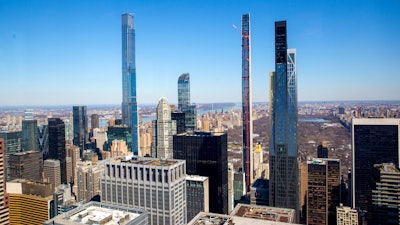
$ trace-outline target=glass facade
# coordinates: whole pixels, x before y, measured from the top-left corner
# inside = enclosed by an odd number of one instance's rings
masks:
[[[39,132],[37,122],[37,120],[23,120],[22,123],[22,150],[25,151],[33,150],[34,151],[38,151],[40,150],[39,145]]]
[[[173,154],[175,159],[181,159],[186,160],[186,170],[187,174],[194,174],[209,177],[209,185],[210,189],[209,198],[209,206],[210,212],[226,214],[228,213],[228,170],[227,147],[227,133],[196,132],[192,134],[186,133],[174,135],[173,140]]]
[[[135,39],[134,20],[133,15],[129,14],[123,14],[122,17],[122,120],[123,124],[131,128],[132,142],[132,148],[128,149],[136,155],[138,154],[138,117],[137,106],[136,83],[136,75],[135,52]]]
[[[183,111],[183,107],[184,108],[190,105],[190,77],[189,73],[185,73],[181,75],[180,75],[178,79],[178,107],[179,111]]]
[[[85,149],[85,145],[88,140],[88,127],[87,114],[87,110],[86,106],[73,106],[73,144],[76,146],[80,147],[80,157],[82,157],[83,151]]]
[[[353,207],[358,207],[362,210],[367,210],[367,202],[371,202],[372,191],[370,182],[374,164],[389,163],[394,163],[398,168],[399,164],[399,127],[400,119],[386,119],[380,118],[378,119],[353,119],[352,125],[353,165],[352,183]]]
[[[281,207],[295,209],[297,213],[299,209],[299,181],[297,155],[298,155],[297,144],[297,110],[296,53],[295,49],[287,49],[287,40],[286,21],[279,21],[275,23],[275,72],[271,76],[271,128],[270,151],[270,205],[276,207]]]
[[[49,153],[48,158],[51,159],[59,160],[60,162],[61,174],[61,183],[63,184],[67,184],[67,178],[66,171],[67,173],[66,164],[66,153],[65,130],[65,125],[63,121],[59,118],[49,118],[48,121],[48,133]]]

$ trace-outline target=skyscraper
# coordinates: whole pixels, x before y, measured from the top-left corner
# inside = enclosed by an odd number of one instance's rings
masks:
[[[184,73],[178,77],[178,109],[179,111],[183,111],[183,107],[184,108],[190,105],[190,77],[189,73]]]
[[[88,128],[87,115],[87,111],[86,106],[73,106],[73,144],[80,147],[80,157],[82,157],[83,150],[85,149],[85,145],[88,140]]]
[[[227,214],[228,212],[228,170],[227,147],[227,133],[198,132],[192,133],[182,133],[173,136],[173,152],[174,158],[179,159],[186,160],[186,170],[187,174],[205,176],[209,177],[209,184],[210,190],[209,203],[211,212]]]
[[[185,160],[166,160],[135,156],[124,156],[101,161],[104,166],[104,173],[101,177],[101,202],[106,203],[133,208],[139,207],[146,210],[149,214],[149,220],[152,225],[163,224],[186,224],[187,220],[186,213],[186,205]]]
[[[251,182],[253,178],[253,172],[250,165],[251,161],[253,144],[252,131],[253,133],[252,112],[251,75],[251,53],[250,30],[250,15],[245,13],[242,17],[242,105],[243,143],[243,166],[245,174],[246,186],[247,191],[251,190],[250,189]]]
[[[39,132],[37,124],[37,120],[23,120],[22,123],[22,150],[25,151],[33,150],[34,151],[39,151]]]
[[[43,154],[38,151],[25,151],[23,152],[15,153],[10,155],[9,160],[10,178],[11,180],[16,179],[25,179],[33,181],[42,181],[43,163]]]
[[[0,225],[2,225],[9,224],[9,220],[8,195],[6,191],[6,185],[5,160],[5,156],[4,139],[0,138],[0,193],[3,193],[0,197]]]
[[[60,161],[61,183],[66,185],[67,181],[66,156],[65,131],[65,125],[61,119],[57,118],[49,118],[48,121],[48,130],[49,134],[48,138],[49,142],[49,153],[48,158],[51,159],[59,160]]]
[[[167,99],[163,97],[159,101],[157,108],[157,119],[152,121],[153,129],[153,133],[152,131],[153,138],[151,146],[151,151],[152,157],[156,158],[173,159],[173,137],[176,133],[176,121],[171,120],[171,110]]]
[[[136,75],[135,52],[135,40],[134,19],[132,14],[127,13],[122,15],[122,118],[123,124],[131,128],[132,142],[132,147],[131,151],[136,155],[138,155],[138,116],[137,107],[136,84]]]
[[[99,128],[99,115],[97,114],[92,114],[91,117],[91,131],[93,134],[93,129],[95,128]]]
[[[400,136],[400,119],[384,118],[353,118],[352,123],[352,186],[352,202],[353,208],[359,207],[362,210],[367,210],[367,202],[371,202],[372,190],[370,183],[374,166],[374,164],[389,163],[394,163],[398,168],[399,164],[400,150],[399,144]]]
[[[314,158],[312,161],[308,161],[308,172],[307,205],[307,224],[312,225],[321,225],[336,224],[336,207],[339,206],[340,200],[340,159]]]
[[[11,154],[16,153],[21,151],[22,137],[22,132],[20,131],[11,131],[7,132],[0,132],[0,136],[4,141],[4,156],[5,174],[6,180],[9,181],[10,177],[9,167],[9,163],[8,161]]]
[[[275,22],[275,74],[271,73],[271,127],[270,150],[270,206],[291,208],[296,210],[296,215],[298,215],[299,201],[299,188],[298,165],[297,158],[298,154],[297,145],[297,106],[296,61],[296,51],[293,49],[287,49],[287,38],[286,21]]]

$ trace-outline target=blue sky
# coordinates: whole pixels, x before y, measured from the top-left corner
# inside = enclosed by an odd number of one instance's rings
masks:
[[[274,70],[274,21],[287,19],[289,48],[297,48],[298,86],[299,101],[362,100],[400,100],[400,73],[398,68],[400,47],[400,1],[270,1],[252,0],[234,1],[230,0],[118,1],[12,1],[0,0],[0,106],[24,105],[99,104],[121,104],[121,14],[127,12],[133,13],[135,17],[136,44],[137,88],[139,104],[157,103],[160,97],[167,97],[170,103],[177,103],[177,79],[180,74],[187,72],[191,73],[191,100],[196,103],[213,102],[241,102],[241,36],[231,25],[235,24],[240,28],[242,14],[251,13],[253,88],[253,101],[268,101],[269,72]]]

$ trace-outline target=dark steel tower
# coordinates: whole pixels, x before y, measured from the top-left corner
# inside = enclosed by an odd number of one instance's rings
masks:
[[[297,103],[296,60],[296,50],[287,48],[287,38],[286,21],[275,22],[275,72],[271,77],[271,127],[270,150],[270,206],[296,209],[296,215],[299,208],[299,184],[298,163],[297,158],[298,154],[297,145]]]
[[[243,166],[245,174],[246,190],[249,192],[252,178],[252,171],[250,163],[251,161],[251,155],[253,144],[252,131],[253,133],[252,114],[252,106],[251,83],[251,72],[250,35],[250,15],[245,13],[242,17],[242,116],[243,138]]]

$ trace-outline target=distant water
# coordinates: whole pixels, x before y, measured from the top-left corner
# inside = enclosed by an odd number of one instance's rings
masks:
[[[308,122],[323,123],[329,123],[332,121],[321,118],[299,118],[299,120],[297,121],[302,122]]]

